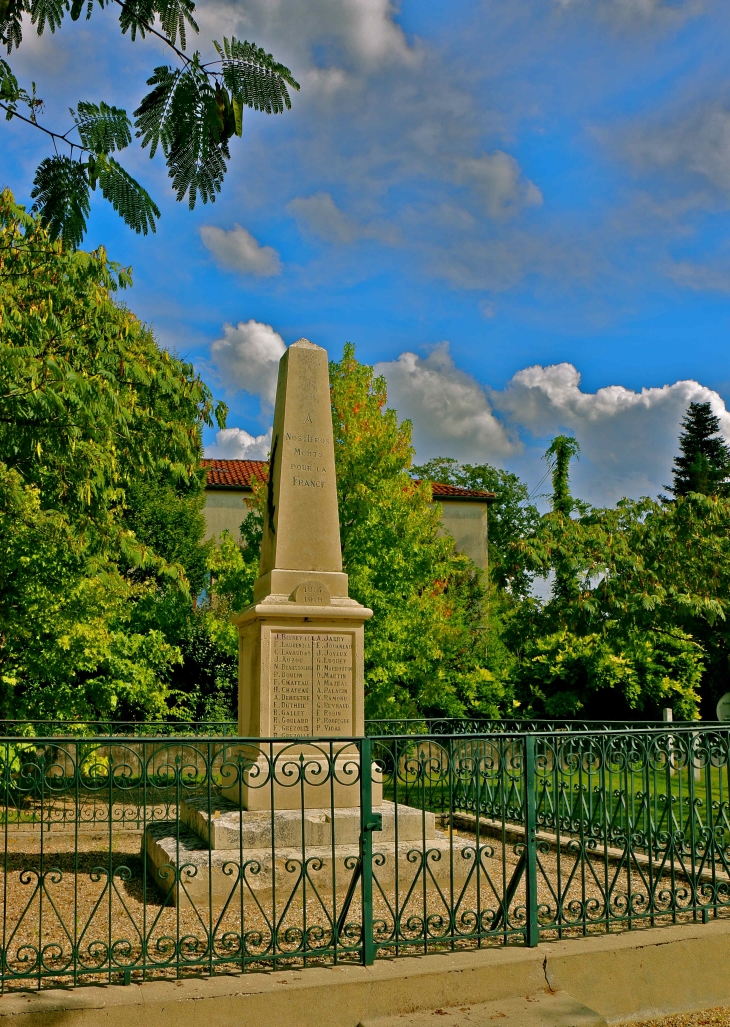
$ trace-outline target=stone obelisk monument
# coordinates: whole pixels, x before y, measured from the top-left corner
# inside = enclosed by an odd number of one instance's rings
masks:
[[[342,569],[327,352],[303,338],[289,347],[280,361],[259,575],[254,588],[254,603],[234,620],[239,629],[239,733],[241,737],[295,739],[357,736],[364,734],[364,676],[363,657],[364,623],[373,613],[348,596],[348,579]],[[254,786],[257,769],[238,794],[245,808],[266,808],[267,789]],[[338,805],[359,804],[359,788],[343,786]],[[326,805],[328,800],[317,799],[315,787],[306,805]],[[345,764],[353,758],[343,748],[340,760]],[[275,803],[288,805],[285,789]],[[311,757],[312,746],[299,747]],[[235,786],[225,791],[233,799]]]

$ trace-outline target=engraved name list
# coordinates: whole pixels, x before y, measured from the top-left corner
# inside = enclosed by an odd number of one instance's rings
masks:
[[[289,736],[302,737],[317,735],[351,735],[353,731],[353,639],[350,633],[325,633],[281,631],[271,633],[272,699],[272,730],[275,737]]]

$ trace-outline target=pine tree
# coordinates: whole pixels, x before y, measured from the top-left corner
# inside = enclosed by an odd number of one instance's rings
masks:
[[[683,496],[691,492],[712,495],[728,496],[730,492],[730,449],[720,435],[720,421],[712,412],[710,404],[691,402],[681,423],[683,430],[679,437],[680,455],[675,458],[673,472],[674,484],[667,489],[676,497]]]

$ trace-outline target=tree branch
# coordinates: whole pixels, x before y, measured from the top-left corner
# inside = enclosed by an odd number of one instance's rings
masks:
[[[14,109],[0,101],[0,107],[11,114],[11,116],[17,118],[48,135],[54,139],[58,139],[62,141],[68,146],[75,147],[84,152],[91,152],[90,150],[79,143],[73,143],[67,139],[67,136],[76,126],[71,127],[65,134],[60,134],[46,128],[37,122],[19,113]]]

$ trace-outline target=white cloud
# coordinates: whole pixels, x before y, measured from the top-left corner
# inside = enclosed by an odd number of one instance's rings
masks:
[[[681,420],[690,402],[709,402],[720,423],[722,433],[730,443],[730,414],[719,394],[691,379],[636,391],[617,385],[601,388],[592,393],[581,390],[581,374],[571,363],[529,367],[517,372],[502,391],[485,387],[455,366],[445,343],[423,358],[406,351],[396,360],[376,364],[376,371],[387,376],[389,405],[412,420],[418,461],[439,455],[455,457],[466,462],[491,462],[521,472],[533,487],[546,470],[540,461],[549,439],[563,431],[576,436],[582,454],[571,470],[575,494],[597,505],[612,504],[621,498],[660,494],[671,481],[671,472]]]
[[[523,176],[519,163],[515,158],[501,150],[497,150],[490,154],[485,154],[478,158],[463,158],[456,162],[456,182],[469,185],[482,201],[489,216],[495,218],[500,218],[517,213],[525,206],[540,205],[543,201],[542,194],[535,184]]]
[[[329,193],[321,192],[309,197],[298,197],[288,203],[287,208],[294,216],[301,230],[309,231],[326,241],[341,244],[351,244],[360,233],[355,222],[344,214],[337,206]]]
[[[649,0],[555,0],[556,7],[564,10],[584,8],[621,24],[638,24],[655,21],[675,23],[680,22],[700,11],[703,6],[702,0]]]
[[[268,458],[271,445],[272,431],[271,427],[264,435],[253,436],[243,429],[239,428],[227,428],[217,432],[215,444],[205,447],[205,456],[209,458],[228,459],[262,460]]]
[[[341,211],[329,193],[321,192],[311,196],[294,198],[287,205],[287,209],[294,216],[301,231],[312,233],[327,242],[338,244],[350,244],[359,239],[377,239],[387,244],[394,245],[398,244],[402,235],[394,225],[375,220],[361,224]]]
[[[512,440],[502,424],[493,415],[486,393],[476,380],[456,367],[448,351],[448,344],[444,343],[435,349],[424,359],[411,352],[402,353],[397,360],[376,364],[375,370],[386,377],[388,385],[388,400],[402,418],[410,418],[414,425],[414,441],[420,460],[435,455],[457,455],[464,459],[493,461],[516,451],[520,445]]]
[[[288,60],[299,69],[303,66],[317,70],[324,57],[331,66],[379,66],[386,62],[412,64],[418,57],[418,51],[409,44],[403,31],[394,19],[396,8],[392,0],[267,0],[249,0],[245,5],[229,2],[212,2],[201,6],[196,15],[203,31],[210,31],[213,38],[223,30],[232,31],[238,36],[259,41],[276,39],[278,59]]]
[[[721,397],[714,391],[691,379],[637,391],[614,385],[599,389],[594,393],[581,391],[581,375],[572,364],[564,363],[545,367],[537,365],[517,372],[502,392],[488,391],[493,406],[511,421],[535,436],[549,437],[565,430],[574,434],[581,446],[582,456],[574,471],[577,494],[595,503],[611,503],[624,496],[657,495],[671,479],[672,460],[677,451],[677,439],[680,421],[690,402],[709,402],[719,419],[724,436],[730,441],[730,416]]]
[[[224,336],[211,345],[211,356],[226,387],[230,391],[240,388],[252,394],[258,394],[265,403],[274,404],[279,362],[286,348],[283,338],[270,326],[251,319],[247,322],[239,322],[237,326],[224,324]]]
[[[730,294],[730,267],[715,266],[684,261],[670,264],[667,269],[667,275],[679,285],[698,291],[711,291]]]
[[[200,233],[203,243],[222,267],[245,274],[252,274],[258,277],[269,277],[281,274],[281,262],[278,252],[270,246],[261,246],[255,238],[244,228],[237,224],[232,230],[226,230],[210,225],[201,226]]]

